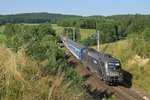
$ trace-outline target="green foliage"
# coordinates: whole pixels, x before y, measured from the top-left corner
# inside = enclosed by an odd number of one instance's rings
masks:
[[[146,27],[142,34],[144,40],[148,40],[149,42],[150,38],[150,28],[148,27]]]
[[[85,39],[81,41],[81,45],[82,44],[85,46],[90,46],[97,45],[96,37],[93,35],[92,36]]]
[[[4,42],[2,41],[6,40],[6,35],[2,34],[0,34],[0,42]]]
[[[73,29],[71,28],[64,28],[62,33],[63,35],[68,37],[68,38],[73,40]]]
[[[7,24],[6,24],[4,32],[8,38],[9,37],[10,37],[15,34],[15,32],[14,25],[9,23]]]
[[[117,40],[117,38],[120,38],[118,37],[117,36],[117,32],[115,28],[116,23],[113,21],[107,21],[109,22],[104,22],[97,25],[97,30],[100,30],[100,42],[103,43],[113,42]]]
[[[4,32],[5,26],[0,26],[0,34]]]
[[[70,39],[73,40],[73,30],[75,34],[75,41],[78,42],[76,41],[81,41],[81,36],[79,28],[75,27],[75,29],[69,28],[64,28],[63,32],[61,33],[66,36]]]
[[[59,21],[58,22],[59,27],[60,26],[67,27],[77,27],[87,29],[95,29],[96,27],[96,19],[91,17],[92,18],[73,18],[63,19]]]
[[[100,32],[100,37],[99,35],[100,40],[99,38],[101,44],[104,43],[114,42],[118,40],[119,40],[120,36],[117,30],[118,29],[117,24],[115,21],[109,20],[99,20],[99,22],[97,24],[97,30],[101,31]],[[97,36],[98,35],[91,35],[91,37],[89,37],[81,42],[83,43],[81,44],[88,46],[92,46],[97,44],[97,38],[96,40]]]
[[[80,31],[78,27],[75,27],[75,37],[76,41],[77,41],[81,40],[81,36]]]
[[[144,28],[146,29],[140,34],[142,35],[134,35],[130,36],[132,40],[131,42],[132,44],[131,49],[134,50],[135,50],[135,51],[139,56],[144,57],[150,57],[150,52],[149,54],[150,50],[150,45],[149,47],[150,43],[150,28],[146,27],[148,28]]]
[[[51,24],[52,26],[52,28],[57,28],[59,26],[56,24]]]
[[[45,24],[40,24],[38,27],[38,38],[41,39],[46,35],[49,35],[50,34],[55,36],[55,32],[52,28],[51,24],[49,23],[43,23]]]

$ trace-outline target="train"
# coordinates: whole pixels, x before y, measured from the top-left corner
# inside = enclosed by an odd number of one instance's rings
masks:
[[[87,68],[91,71],[96,74],[96,76],[100,78],[100,79],[105,81],[108,84],[122,84],[123,82],[123,70],[122,70],[120,61],[116,58],[113,57],[109,54],[105,54],[97,51],[93,49],[82,45],[76,42],[75,42],[63,35],[60,36],[62,41],[67,49],[79,60],[80,60],[81,63]]]

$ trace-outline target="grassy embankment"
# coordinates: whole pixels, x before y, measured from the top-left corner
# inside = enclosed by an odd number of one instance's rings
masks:
[[[150,58],[143,58],[137,55],[135,51],[136,50],[131,49],[132,45],[132,41],[130,40],[125,40],[117,42],[101,45],[100,46],[100,52],[101,52],[109,54],[113,54],[111,55],[117,58],[121,61],[123,70],[124,70],[130,73],[130,74],[125,74],[124,76],[126,80],[130,80],[129,77],[131,78],[131,76],[129,75],[132,75],[132,84],[133,84],[139,88],[141,88],[149,92],[150,94],[150,60],[149,60]],[[95,46],[92,48],[97,49],[97,47]]]

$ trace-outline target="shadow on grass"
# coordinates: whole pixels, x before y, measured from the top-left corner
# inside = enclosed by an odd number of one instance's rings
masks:
[[[76,68],[78,64],[78,62],[74,62],[72,59],[71,61],[67,62],[68,65],[73,68]],[[66,54],[65,59],[68,59],[72,56],[67,55]]]
[[[113,97],[111,96],[114,96],[114,93],[113,92],[109,92],[106,90],[100,90],[96,88],[94,89],[90,86],[92,85],[87,84],[89,85],[87,85],[84,87],[87,92],[93,99],[94,100],[102,100],[104,97],[106,100]],[[89,77],[90,79],[91,75],[90,74],[86,74],[83,76],[84,80],[84,81],[88,80]]]
[[[72,56],[67,55],[65,55],[65,59],[68,59]]]
[[[92,75],[89,74],[87,74],[83,76],[84,81],[85,81]]]
[[[78,64],[78,63],[73,61],[69,61],[68,64],[70,66],[73,68],[76,68]]]
[[[124,70],[123,69],[123,74],[124,84],[122,84],[123,87],[130,88],[132,87],[132,81],[133,75],[130,73]]]
[[[114,93],[113,92],[109,92],[106,90],[98,90],[97,88],[93,89],[92,88],[90,85],[87,85],[85,88],[85,89],[90,96],[92,96],[93,100],[102,100],[103,98],[107,99],[112,98],[113,95],[114,97]]]

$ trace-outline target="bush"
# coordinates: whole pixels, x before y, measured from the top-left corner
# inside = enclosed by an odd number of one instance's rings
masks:
[[[149,42],[150,38],[150,28],[148,27],[146,27],[144,31],[142,33],[143,39],[147,41],[148,40]]]
[[[132,45],[131,48],[132,50],[136,50],[135,51],[139,56],[143,57],[147,58],[145,57],[150,57],[150,39],[149,41],[150,37],[150,28],[145,28],[145,29],[142,33],[141,35],[132,35],[130,36]]]

